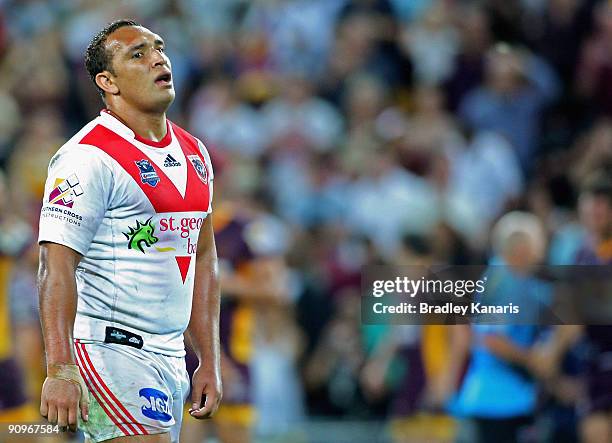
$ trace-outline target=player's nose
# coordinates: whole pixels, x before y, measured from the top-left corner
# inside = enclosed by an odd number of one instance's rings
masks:
[[[151,61],[153,69],[154,68],[160,66],[166,66],[170,69],[170,65],[169,60],[166,55],[160,52],[161,51],[154,50],[152,56]]]

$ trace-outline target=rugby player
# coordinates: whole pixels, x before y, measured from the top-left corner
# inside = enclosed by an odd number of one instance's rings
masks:
[[[192,402],[189,414],[196,419],[209,418],[216,412],[222,395],[220,370],[218,265],[211,220],[213,176],[209,155],[201,142],[166,118],[166,112],[175,97],[170,63],[161,37],[132,21],[122,20],[109,24],[93,38],[86,51],[85,64],[107,107],[63,146],[50,162],[40,223],[40,258],[39,277],[40,309],[48,373],[42,388],[40,412],[51,423],[56,423],[63,429],[81,427],[89,441],[166,443],[178,441],[184,402],[189,391],[189,380],[185,367],[184,333],[200,361],[192,379]]]

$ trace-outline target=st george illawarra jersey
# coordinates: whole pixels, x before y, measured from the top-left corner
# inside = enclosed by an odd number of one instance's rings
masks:
[[[76,270],[78,301],[74,332],[74,338],[120,343],[171,356],[184,356],[183,334],[189,322],[194,284],[196,247],[199,233],[205,219],[212,212],[213,174],[209,155],[201,142],[173,123],[168,122],[167,135],[159,143],[143,139],[105,110],[98,117],[90,122],[61,148],[50,162],[40,223],[39,242],[54,242],[71,248],[83,256]]]

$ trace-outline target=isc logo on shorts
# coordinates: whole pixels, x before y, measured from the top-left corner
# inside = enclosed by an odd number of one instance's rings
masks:
[[[166,422],[171,420],[172,418],[169,400],[168,396],[164,393],[156,389],[150,388],[144,388],[139,391],[139,396],[147,402],[145,404],[141,409],[142,414],[151,419]]]

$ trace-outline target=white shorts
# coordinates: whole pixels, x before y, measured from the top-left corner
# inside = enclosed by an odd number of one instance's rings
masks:
[[[183,406],[190,389],[190,384],[183,357],[172,357],[150,352],[120,344],[75,340],[75,356],[82,375],[89,389],[89,397],[90,401],[88,422],[79,421],[79,427],[93,443],[123,436],[170,433],[172,442],[178,442],[182,420]]]

